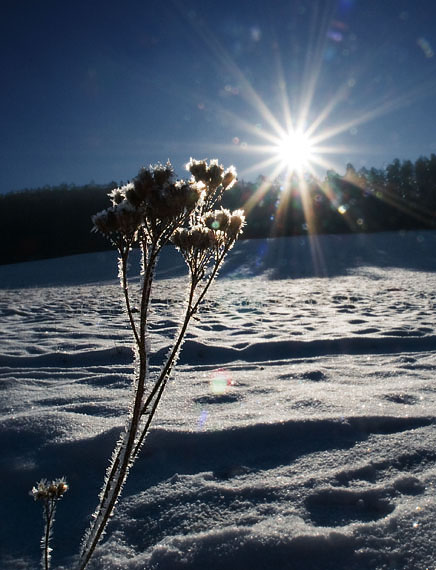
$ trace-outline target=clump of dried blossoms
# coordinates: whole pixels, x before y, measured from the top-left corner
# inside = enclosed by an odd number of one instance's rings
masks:
[[[132,390],[132,402],[124,430],[114,451],[91,525],[84,538],[78,568],[82,570],[86,567],[104,531],[121,492],[129,471],[141,448],[181,348],[188,325],[205,296],[225,257],[242,231],[245,221],[243,210],[231,211],[219,207],[224,193],[236,183],[236,172],[234,168],[225,169],[216,161],[192,160],[186,165],[191,177],[187,180],[177,180],[170,163],[143,168],[131,182],[110,193],[111,207],[93,216],[94,230],[103,233],[119,251],[119,273],[127,314],[134,337],[136,370]],[[189,269],[189,285],[184,315],[166,360],[159,373],[151,377],[149,369],[149,337],[148,330],[149,310],[154,272],[162,247],[171,242],[181,253]],[[127,264],[130,251],[135,244],[140,247],[142,260],[142,279],[139,295],[139,310],[133,311],[127,275]]]
[[[33,497],[35,501],[41,501],[45,503],[52,501],[56,501],[62,497],[68,489],[68,486],[64,477],[56,480],[49,483],[44,478],[39,482],[36,487],[34,486],[29,493]]]
[[[41,547],[43,552],[41,562],[41,567],[46,570],[50,568],[51,553],[50,542],[57,503],[68,490],[68,486],[64,478],[60,478],[49,483],[43,479],[33,487],[29,493],[35,500],[41,502],[43,507],[43,514],[45,526],[43,535],[41,541]]]

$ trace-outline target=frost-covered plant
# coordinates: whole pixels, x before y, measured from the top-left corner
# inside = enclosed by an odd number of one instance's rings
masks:
[[[57,503],[69,488],[64,478],[60,478],[49,483],[44,479],[40,481],[37,485],[33,487],[29,493],[35,500],[41,502],[43,507],[44,531],[41,541],[42,556],[41,563],[41,567],[45,570],[50,568],[51,553],[50,542],[54,521],[55,514]]]
[[[109,238],[119,252],[119,274],[127,313],[134,339],[136,369],[133,384],[131,405],[124,429],[113,453],[92,522],[83,540],[79,566],[80,570],[85,568],[104,532],[132,465],[139,453],[176,361],[190,320],[195,315],[226,255],[233,246],[245,223],[243,210],[231,212],[219,207],[223,194],[236,182],[236,170],[232,167],[226,170],[215,159],[209,162],[192,160],[186,166],[192,177],[188,180],[176,180],[171,163],[141,169],[132,182],[109,193],[113,206],[93,216],[94,229]],[[148,328],[150,301],[155,270],[162,247],[171,242],[181,253],[189,269],[189,284],[185,310],[171,348],[159,373],[151,378],[149,369],[150,343]],[[142,269],[139,310],[132,310],[127,271],[129,254],[134,245],[138,245],[141,251]]]

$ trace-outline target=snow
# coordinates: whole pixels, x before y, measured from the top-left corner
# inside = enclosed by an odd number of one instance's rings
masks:
[[[235,246],[199,316],[189,330],[182,354],[140,458],[135,464],[110,526],[90,568],[111,570],[288,569],[299,570],[430,569],[435,567],[436,473],[435,387],[434,381],[436,342],[436,231],[243,241]],[[0,422],[2,498],[0,502],[0,567],[5,570],[39,568],[42,511],[27,493],[39,479],[66,476],[70,489],[58,506],[53,544],[53,568],[70,569],[95,504],[109,458],[123,424],[128,405],[132,363],[130,333],[122,308],[113,251],[0,267],[0,313],[2,317],[0,360],[1,415]],[[175,251],[165,250],[153,300],[153,367],[166,355],[185,291],[184,268]]]

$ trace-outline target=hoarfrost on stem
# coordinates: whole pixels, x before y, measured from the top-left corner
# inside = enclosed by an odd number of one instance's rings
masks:
[[[42,556],[41,561],[41,566],[43,570],[48,570],[50,567],[52,550],[50,544],[53,528],[57,503],[63,496],[67,492],[68,488],[65,478],[60,478],[49,483],[44,479],[40,480],[37,485],[33,487],[29,493],[35,501],[41,502],[43,507],[44,531],[41,541]]]

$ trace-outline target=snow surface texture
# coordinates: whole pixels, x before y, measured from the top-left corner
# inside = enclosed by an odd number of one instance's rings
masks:
[[[221,570],[331,570],[431,569],[436,566],[436,445],[435,414],[436,232],[253,240],[237,244],[200,315],[191,327],[179,362],[141,456],[135,464],[107,534],[90,567],[96,569]],[[113,252],[0,267],[0,313],[2,318],[0,358],[1,417],[0,421],[2,497],[0,501],[2,570],[38,569],[42,509],[26,494],[38,479],[66,476],[71,488],[58,507],[53,544],[53,567],[70,569],[100,488],[109,457],[125,419],[132,368],[130,333],[121,303]],[[166,250],[153,304],[154,366],[164,356],[176,326],[184,291],[183,265],[172,250]]]

